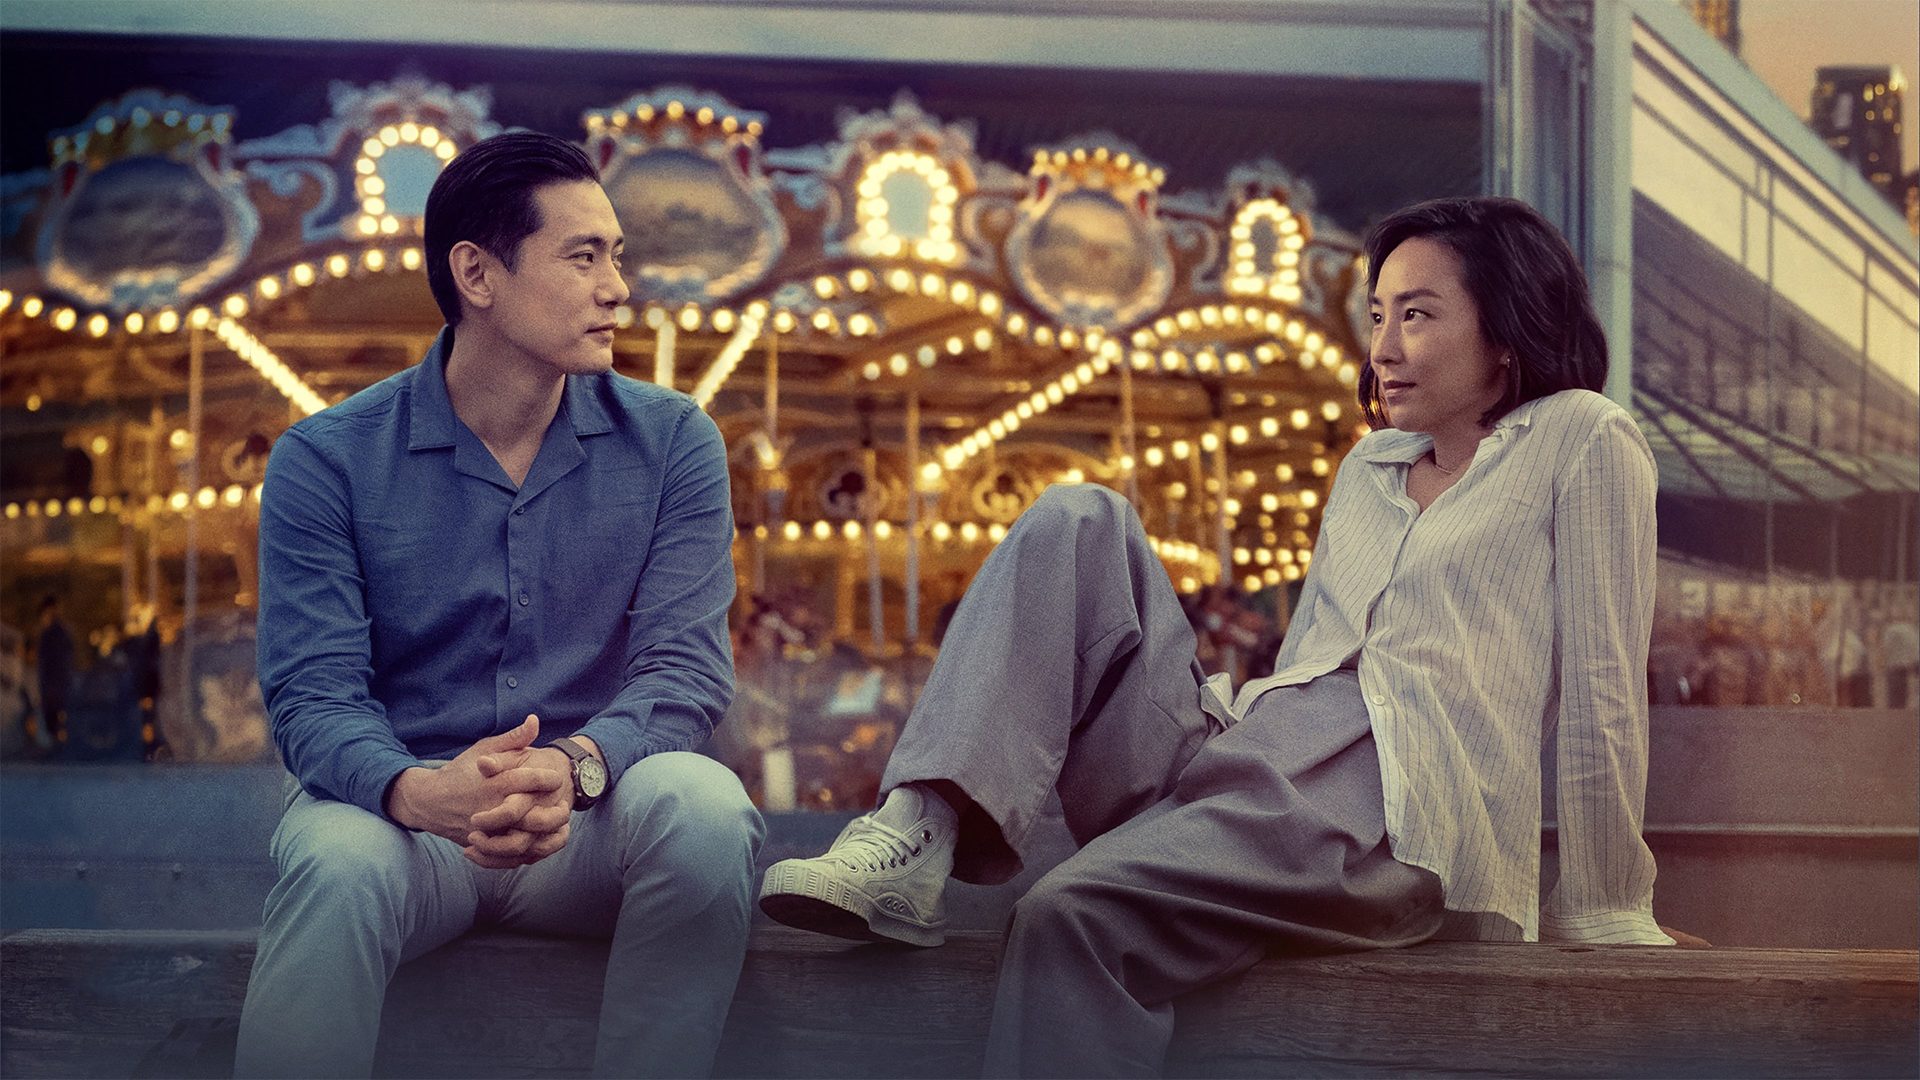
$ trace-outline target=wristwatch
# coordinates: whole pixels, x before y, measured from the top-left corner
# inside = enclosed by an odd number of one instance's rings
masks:
[[[605,793],[609,785],[608,771],[601,761],[567,736],[552,739],[550,745],[560,750],[571,759],[574,797],[573,806],[574,810],[585,810],[594,805]]]

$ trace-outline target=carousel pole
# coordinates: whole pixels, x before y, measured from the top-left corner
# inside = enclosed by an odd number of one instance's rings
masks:
[[[904,581],[905,589],[905,627],[904,642],[909,655],[918,638],[920,587],[919,560],[919,528],[920,412],[919,394],[916,388],[907,398],[905,435],[908,488]]]
[[[1140,499],[1132,374],[1131,363],[1122,362],[1118,365],[1120,373],[1123,448],[1125,459],[1133,465],[1126,470],[1126,496],[1136,509],[1140,509]]]
[[[778,446],[778,332],[770,332],[768,336],[766,366],[767,370],[763,409],[764,428],[769,451]],[[766,538],[756,537],[753,545],[752,586],[757,595],[765,592],[766,547],[771,541],[773,531],[779,524],[767,492],[763,489],[761,512],[767,533]],[[762,461],[761,478],[764,484],[769,471]]]
[[[1220,577],[1223,584],[1231,579],[1233,565],[1231,560],[1232,548],[1227,506],[1229,495],[1226,453],[1227,439],[1226,422],[1222,419],[1216,419],[1211,428],[1217,441],[1212,456],[1212,470],[1216,494],[1216,506],[1214,518],[1214,529],[1217,554],[1220,560]]]
[[[879,500],[877,450],[874,445],[872,429],[872,402],[863,400],[861,410],[862,441],[863,445],[862,466],[865,481],[863,517],[868,567],[868,604],[872,655],[877,659],[884,654],[884,619],[881,566],[875,529]]]
[[[673,320],[662,311],[656,330],[655,369],[654,381],[659,385],[671,388],[674,383],[677,328]]]
[[[159,617],[159,515],[149,512],[146,517],[147,558],[145,587],[147,604],[152,618]],[[160,478],[160,430],[165,418],[157,401],[151,408],[149,419],[146,460],[146,475],[149,494],[165,494]]]
[[[188,423],[190,452],[187,464],[187,482],[188,500],[185,512],[184,565],[180,674],[180,700],[183,720],[193,729],[203,728],[198,711],[194,680],[195,651],[197,642],[196,621],[199,586],[197,507],[201,476],[200,463],[203,430],[205,330],[198,325],[191,327],[189,342],[189,398]],[[205,750],[211,750],[218,744],[218,732],[211,732]]]

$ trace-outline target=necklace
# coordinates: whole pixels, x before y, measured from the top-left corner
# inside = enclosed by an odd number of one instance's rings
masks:
[[[1428,458],[1435,468],[1447,475],[1451,476],[1457,474],[1458,468],[1450,469],[1439,465],[1436,454],[1430,449],[1428,454]]]

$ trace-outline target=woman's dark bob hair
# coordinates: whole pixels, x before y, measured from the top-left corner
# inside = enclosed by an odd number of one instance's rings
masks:
[[[1479,421],[1485,427],[1524,402],[1570,388],[1602,390],[1609,370],[1607,344],[1590,299],[1585,275],[1565,239],[1539,212],[1521,201],[1500,196],[1433,199],[1395,212],[1374,228],[1366,240],[1368,296],[1374,296],[1382,264],[1401,243],[1419,236],[1443,244],[1460,258],[1466,287],[1478,309],[1482,333],[1489,343],[1511,356],[1506,393]],[[1377,381],[1371,363],[1362,366],[1357,393],[1359,405],[1368,422],[1377,429],[1390,423],[1379,400]]]

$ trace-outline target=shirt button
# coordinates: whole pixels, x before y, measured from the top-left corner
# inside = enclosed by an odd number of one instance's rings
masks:
[[[509,676],[506,680],[506,682],[509,688],[517,688],[518,684],[517,678]]]
[[[524,515],[527,509],[523,506],[515,509],[514,512],[516,516],[520,515]]]
[[[1387,699],[1385,695],[1377,693],[1371,696],[1371,702],[1376,705],[1384,705]]]
[[[523,607],[530,605],[530,596],[525,592],[521,592],[518,597],[518,604]]]

